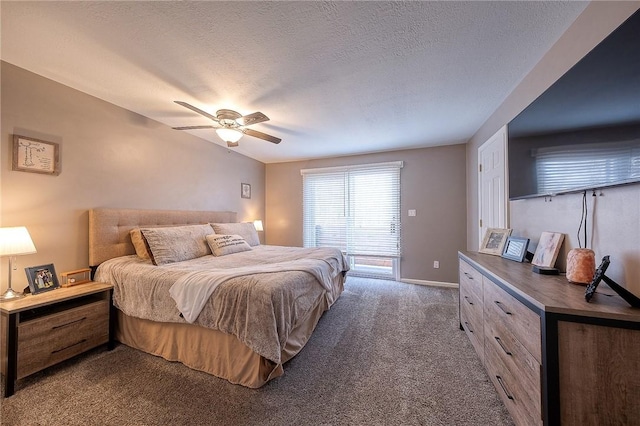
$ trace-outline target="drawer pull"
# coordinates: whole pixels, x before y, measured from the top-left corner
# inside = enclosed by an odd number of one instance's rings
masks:
[[[466,328],[470,331],[468,332],[474,333],[474,332],[469,325],[469,323],[465,321],[464,324],[468,327]]]
[[[512,356],[512,353],[506,349],[506,348],[500,338],[496,336],[494,336],[495,339],[502,349],[507,355]]]
[[[510,395],[505,385],[501,376],[495,375],[497,376],[495,376],[503,390],[505,394],[509,400],[514,400],[514,397]]]
[[[78,323],[88,318],[86,316],[76,320],[72,321],[68,323],[52,327],[52,330],[58,329],[59,328],[66,327],[73,324]]]
[[[466,272],[464,272],[464,275],[468,278],[472,280],[474,279],[472,275]]]
[[[474,303],[469,300],[468,296],[464,296],[464,298],[470,305],[474,305]]]
[[[87,339],[82,339],[82,340],[76,343],[70,345],[63,348],[52,351],[51,354],[54,354],[65,350],[83,343],[87,341]]]
[[[494,301],[495,304],[507,315],[512,315],[512,313],[505,308],[503,304],[499,301]]]

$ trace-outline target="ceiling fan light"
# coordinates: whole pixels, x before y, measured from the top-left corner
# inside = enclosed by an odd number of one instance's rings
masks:
[[[234,144],[239,141],[243,134],[241,131],[235,129],[227,128],[219,128],[215,131],[221,139],[229,144],[229,143]]]

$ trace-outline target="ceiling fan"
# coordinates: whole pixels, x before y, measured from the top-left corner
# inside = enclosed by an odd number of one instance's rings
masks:
[[[267,116],[260,112],[256,112],[243,116],[235,111],[227,109],[221,109],[217,111],[215,116],[185,102],[179,101],[173,101],[176,103],[212,120],[218,124],[216,125],[187,126],[179,127],[172,127],[176,130],[189,130],[213,128],[221,139],[226,142],[228,147],[237,147],[239,139],[245,134],[251,136],[277,144],[281,143],[281,139],[246,127],[255,124],[270,120]]]

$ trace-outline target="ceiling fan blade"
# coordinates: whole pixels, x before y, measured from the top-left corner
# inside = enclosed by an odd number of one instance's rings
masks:
[[[236,120],[241,126],[247,126],[265,121],[269,121],[269,118],[264,114],[260,112],[255,112],[241,117]]]
[[[247,135],[271,142],[275,144],[279,144],[281,141],[281,139],[252,129],[241,129],[242,132]]]
[[[219,127],[208,125],[201,125],[199,126],[188,126],[176,127],[172,127],[172,129],[177,130],[187,130],[204,129],[217,128]]]
[[[219,121],[217,117],[206,112],[200,109],[185,102],[179,101],[173,101],[176,103],[197,113],[217,122]]]

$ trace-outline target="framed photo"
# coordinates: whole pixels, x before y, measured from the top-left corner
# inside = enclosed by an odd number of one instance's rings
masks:
[[[564,238],[564,234],[560,233],[546,232],[542,232],[541,236],[531,263],[534,265],[547,268],[554,268],[558,254]]]
[[[60,174],[60,151],[58,143],[44,141],[17,135],[13,135],[13,149],[12,170],[52,175],[56,176]]]
[[[47,265],[43,265],[25,268],[27,276],[30,291],[33,294],[49,291],[60,287],[53,263]]]
[[[508,238],[512,231],[511,229],[493,228],[488,228],[486,232],[480,247],[480,252],[483,253],[501,256],[503,252],[504,247]]]
[[[502,257],[519,262],[523,262],[526,256],[529,243],[530,240],[527,238],[513,237],[508,237],[506,242],[502,253]]]
[[[243,198],[250,199],[251,197],[251,185],[246,183],[241,183],[241,197]]]

